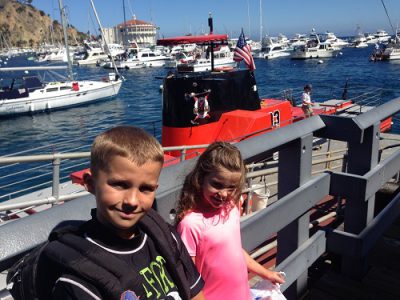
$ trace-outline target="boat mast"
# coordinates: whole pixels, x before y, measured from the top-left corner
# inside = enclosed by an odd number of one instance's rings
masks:
[[[126,47],[128,43],[127,42],[127,36],[126,19],[126,15],[125,4],[125,0],[122,0],[123,4],[123,15],[124,19],[123,32],[123,46]]]
[[[263,26],[262,23],[262,0],[260,0],[259,4],[260,3],[259,9],[260,11],[260,43],[262,43]]]
[[[117,70],[116,65],[113,56],[112,56],[107,43],[104,36],[104,31],[97,13],[97,11],[94,4],[93,0],[90,0],[92,8],[99,26],[100,28],[102,40],[106,48],[109,53],[111,60],[113,66],[116,73],[117,74],[119,75],[118,68]]]
[[[72,64],[70,56],[69,48],[68,43],[68,37],[67,33],[66,22],[63,4],[62,5],[62,0],[58,0],[60,12],[62,27],[63,28],[64,40],[66,51],[68,66],[68,79],[72,81],[74,80],[73,75],[72,68]]]
[[[210,46],[211,64],[211,71],[214,71],[214,44],[211,40]],[[211,12],[209,14],[208,23],[210,31],[210,35],[214,34],[213,33],[213,21],[212,17]]]

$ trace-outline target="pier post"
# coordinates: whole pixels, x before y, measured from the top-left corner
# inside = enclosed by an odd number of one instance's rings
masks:
[[[278,178],[278,200],[293,191],[304,183],[311,177],[312,161],[312,150],[313,134],[308,134],[289,144],[289,146],[279,151]],[[309,238],[309,213],[307,212],[278,232],[277,236],[278,248],[276,261],[278,265],[284,260]],[[285,292],[285,296],[289,299],[296,299],[307,289],[307,272],[304,272]]]
[[[369,171],[378,164],[379,150],[380,124],[378,123],[364,130],[362,142],[358,140],[350,141],[348,143],[348,151],[347,172],[352,174],[363,175]],[[348,197],[346,200],[346,205],[344,219],[344,231],[350,233],[359,234],[374,217],[375,199],[375,195],[367,199],[353,198]],[[342,259],[342,273],[353,278],[358,278],[365,273],[367,265],[365,257],[354,257],[344,256]]]
[[[59,193],[60,175],[60,167],[61,161],[60,157],[55,157],[52,162],[53,168],[52,187],[52,196],[56,199],[60,198],[59,197]]]

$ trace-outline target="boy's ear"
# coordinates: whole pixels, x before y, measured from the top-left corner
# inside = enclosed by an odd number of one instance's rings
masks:
[[[92,175],[90,170],[83,174],[83,180],[85,189],[92,194],[94,194],[94,180],[93,175]]]

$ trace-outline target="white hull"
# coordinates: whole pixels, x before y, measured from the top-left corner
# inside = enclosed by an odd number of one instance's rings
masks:
[[[382,55],[382,59],[385,60],[399,60],[400,58],[400,48],[387,48]]]
[[[112,97],[118,94],[122,81],[118,80],[116,81],[79,81],[79,90],[68,89],[60,90],[60,88],[69,86],[72,87],[72,82],[63,82],[49,83],[42,89],[38,89],[30,93],[27,97],[12,99],[0,99],[0,116],[6,116],[38,112],[64,108],[72,106],[76,106],[93,102],[103,99]]]
[[[137,60],[131,60],[129,59],[125,61],[116,61],[115,64],[116,68],[119,69],[132,69],[145,68],[146,66],[144,63]],[[103,67],[107,69],[114,69],[112,62],[106,62]]]
[[[163,67],[165,65],[166,59],[162,59],[148,60],[139,58],[139,61],[145,64],[146,67]]]
[[[272,59],[278,58],[281,57],[286,57],[291,55],[291,53],[286,51],[281,51],[283,52],[276,52],[268,53],[263,55],[264,58],[269,60]]]
[[[211,61],[204,61],[200,59],[195,62],[197,63],[185,64],[177,65],[178,71],[184,71],[199,72],[210,71],[211,69]],[[223,59],[225,60],[214,60],[214,67],[215,69],[219,68],[232,67],[232,68],[236,67],[236,62],[231,59],[226,59],[228,60]]]
[[[325,50],[315,49],[317,50],[311,49],[309,49],[304,51],[300,50],[297,50],[292,53],[291,56],[292,59],[303,59],[322,58],[330,58],[335,56],[337,52],[338,51],[332,50]]]

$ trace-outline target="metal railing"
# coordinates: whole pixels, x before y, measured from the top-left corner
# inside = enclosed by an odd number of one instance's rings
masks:
[[[236,144],[247,164],[257,163],[271,157],[272,153],[279,151],[278,172],[277,200],[273,205],[241,219],[241,232],[243,247],[249,251],[256,249],[276,234],[277,240],[276,269],[287,273],[286,282],[281,288],[288,299],[299,299],[307,288],[307,272],[309,267],[328,251],[336,253],[342,257],[341,273],[355,277],[361,275],[365,269],[366,258],[373,244],[384,231],[400,214],[400,196],[392,196],[385,208],[374,215],[375,194],[384,184],[392,179],[400,170],[400,150],[395,151],[384,159],[380,161],[379,148],[380,136],[379,127],[381,121],[400,111],[400,97],[352,119],[336,116],[315,116],[270,132],[266,135],[260,135]],[[83,197],[38,213],[0,226],[0,271],[7,270],[22,254],[45,240],[52,229],[61,223],[87,220],[90,216],[90,209],[96,205],[93,197]],[[157,193],[156,209],[165,220],[171,221],[171,214],[179,195],[185,176],[194,165],[195,160],[186,160],[162,170]],[[313,175],[312,168],[313,136],[346,142],[348,146],[345,168],[341,171],[324,172]],[[345,198],[343,229],[335,228],[319,228],[310,233],[310,222],[311,210],[327,196]],[[21,235],[21,231],[30,228],[30,236]]]

